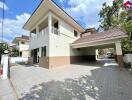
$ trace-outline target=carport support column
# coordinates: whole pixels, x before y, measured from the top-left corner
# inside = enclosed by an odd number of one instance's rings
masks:
[[[119,65],[119,67],[123,67],[124,66],[123,62],[123,58],[122,51],[121,42],[117,42],[115,43],[116,51],[116,59]]]

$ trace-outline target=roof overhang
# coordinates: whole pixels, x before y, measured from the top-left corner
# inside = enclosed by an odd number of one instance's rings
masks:
[[[19,41],[28,42],[30,41],[26,39],[22,39],[16,38],[11,42],[14,43],[18,43]]]
[[[47,14],[47,12],[52,11],[54,13],[60,18],[65,21],[80,32],[84,32],[86,30],[82,27],[80,27],[82,26],[78,23],[70,16],[62,9],[52,0],[42,0],[42,1],[37,8],[33,13],[29,19],[25,24],[23,27],[25,30],[31,31],[32,27],[36,25],[37,22]]]
[[[72,44],[71,45],[72,48],[79,48],[90,47],[94,47],[104,45],[108,45],[115,44],[117,42],[121,41],[122,38],[128,37],[128,35],[125,35],[116,37],[108,38],[101,40],[92,41],[88,42],[84,42]]]

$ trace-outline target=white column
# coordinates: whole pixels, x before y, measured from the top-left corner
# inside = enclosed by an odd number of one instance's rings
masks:
[[[120,41],[115,43],[116,51],[116,57],[118,58],[116,58],[120,68],[124,67],[124,62],[123,64],[124,60],[123,62],[122,50],[121,43]]]
[[[40,33],[39,32],[39,27],[37,25],[36,30],[36,34]]]
[[[96,51],[96,60],[98,60],[99,52],[97,48]]]
[[[41,46],[39,49],[39,57],[41,57]]]
[[[52,28],[52,17],[50,12],[48,18],[48,23],[49,33],[52,33],[52,30],[51,32]]]
[[[2,78],[5,79],[9,78],[8,77],[8,65],[9,67],[8,62],[8,55],[6,54],[2,56],[3,58],[2,57],[3,61],[3,74]]]
[[[122,51],[121,42],[117,42],[115,43],[116,51],[116,55],[122,55]]]

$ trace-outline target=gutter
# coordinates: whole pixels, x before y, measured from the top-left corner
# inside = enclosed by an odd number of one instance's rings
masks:
[[[80,43],[75,43],[71,44],[71,46],[75,46],[80,45],[93,43],[105,41],[109,40],[118,39],[124,38],[129,36],[127,35],[123,35],[125,36],[121,36],[113,38],[109,38],[101,40],[93,41]]]

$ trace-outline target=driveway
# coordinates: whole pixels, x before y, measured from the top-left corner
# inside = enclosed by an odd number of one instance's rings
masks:
[[[23,100],[132,100],[132,74],[131,74],[124,69],[120,70],[116,64],[113,60],[105,60],[95,63],[81,63],[64,66],[59,68],[53,69],[50,70],[39,67],[30,66],[22,65],[11,67],[11,80],[19,97]]]

